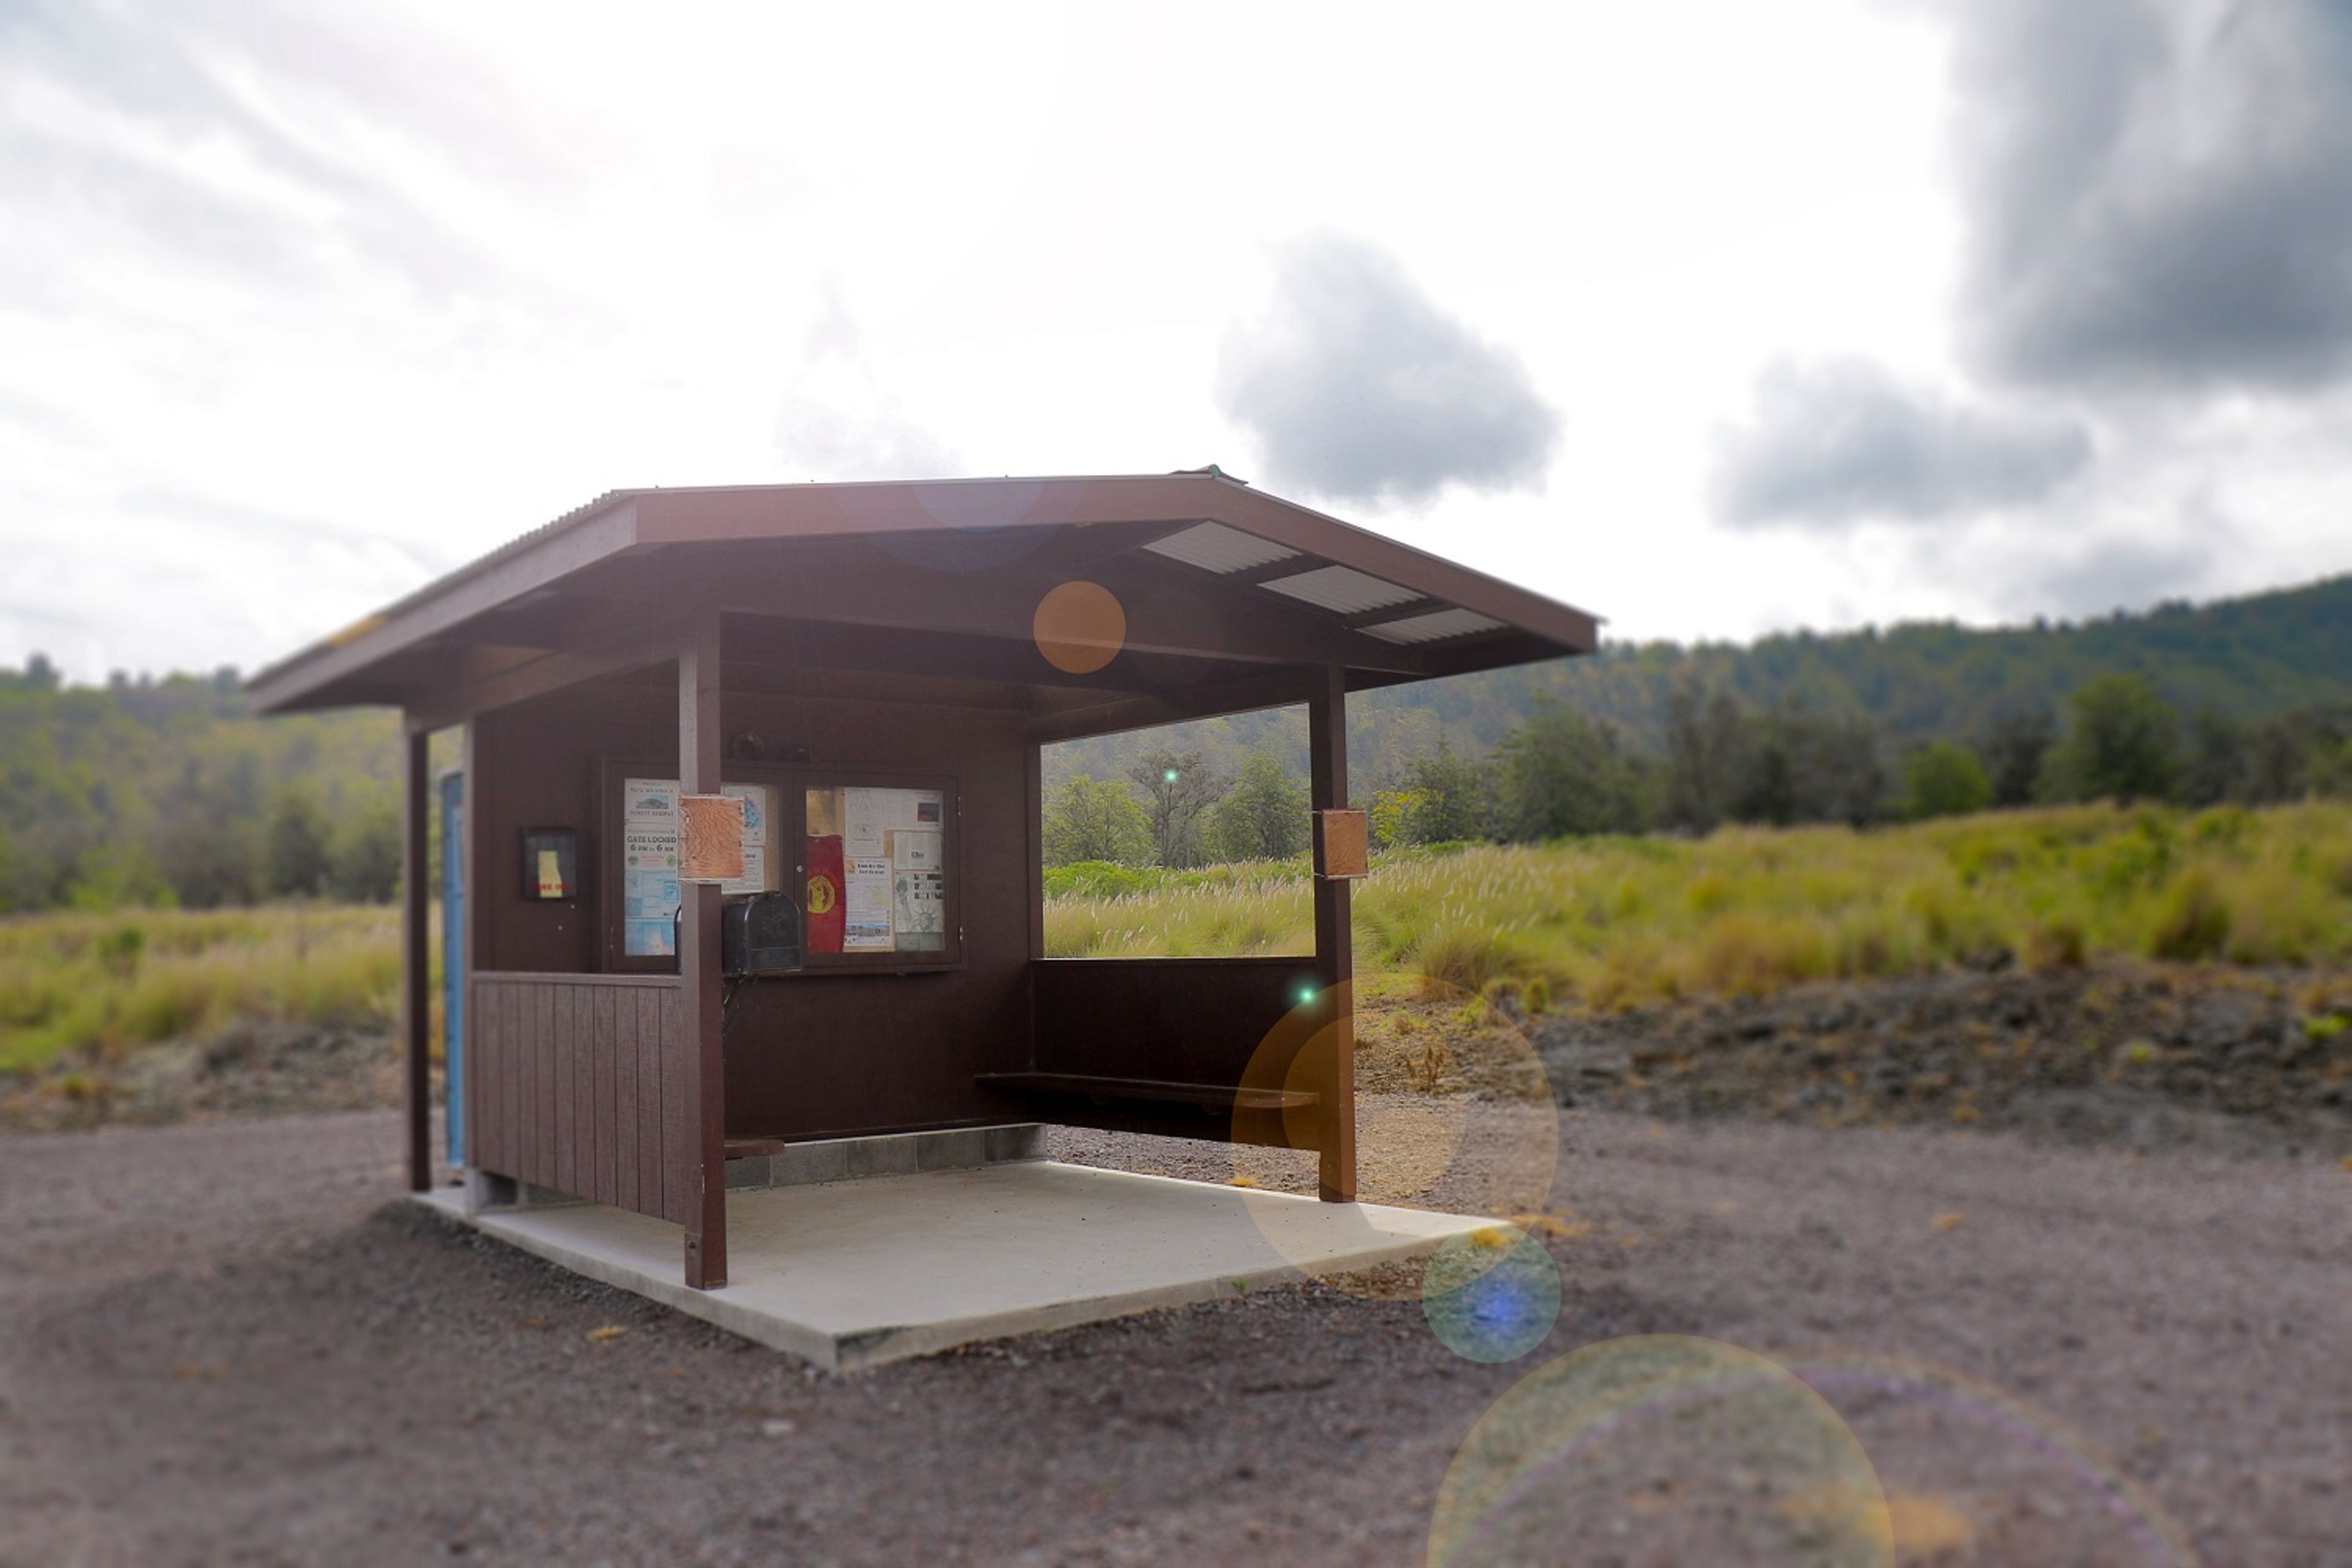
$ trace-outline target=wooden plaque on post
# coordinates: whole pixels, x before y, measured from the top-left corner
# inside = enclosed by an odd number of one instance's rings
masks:
[[[744,873],[743,848],[744,823],[742,798],[725,795],[681,795],[679,798],[680,880],[691,883],[723,882],[741,878]]]
[[[1358,879],[1369,875],[1369,838],[1367,813],[1350,809],[1327,809],[1315,813],[1314,856],[1316,876],[1328,879]]]

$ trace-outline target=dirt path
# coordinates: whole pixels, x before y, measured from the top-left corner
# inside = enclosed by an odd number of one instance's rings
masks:
[[[1360,1302],[1319,1287],[1178,1310],[835,1380],[392,1205],[398,1130],[383,1114],[0,1140],[0,1561],[14,1563],[1422,1562],[1441,1481],[1478,1415],[1537,1367],[1572,1350],[1632,1335],[1697,1334],[1781,1356],[1832,1405],[1875,1462],[1910,1562],[2166,1563],[2168,1517],[2210,1563],[2352,1563],[2352,1172],[2313,1162],[2226,1162],[2057,1148],[1990,1134],[1653,1123],[1570,1113],[1559,1187],[1563,1307],[1549,1341],[1519,1363],[1481,1366],[1444,1348],[1415,1302]],[[1720,1422],[1685,1405],[1584,1445],[1551,1503],[1569,1562],[1706,1562],[1724,1499],[1765,1484],[1743,1467],[1828,1451],[1817,1410],[1787,1399]],[[1823,1485],[1760,1516],[1779,1544],[1748,1561],[1822,1561],[1805,1535],[1846,1501]],[[1135,1162],[1185,1152],[1070,1137],[1066,1154]]]

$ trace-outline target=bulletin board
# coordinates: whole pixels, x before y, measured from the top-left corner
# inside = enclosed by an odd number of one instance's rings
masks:
[[[720,885],[721,898],[777,889],[792,892],[802,907],[805,946],[803,973],[915,971],[961,966],[956,859],[959,805],[953,778],[850,769],[730,763],[722,792],[745,799],[745,875]],[[606,854],[604,889],[604,967],[610,973],[676,971],[675,922],[686,889],[679,877],[676,782],[658,763],[606,759],[603,765]]]

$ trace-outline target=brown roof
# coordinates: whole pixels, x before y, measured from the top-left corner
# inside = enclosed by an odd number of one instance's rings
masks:
[[[746,658],[1045,689],[1039,707],[1167,690],[1272,667],[1344,666],[1351,686],[1369,687],[1592,650],[1598,629],[1592,616],[1212,472],[1155,476],[953,480],[616,490],[528,533],[252,678],[248,688],[262,711],[383,702],[445,717],[534,662],[592,674],[598,658],[625,667],[632,641],[658,640],[670,617],[718,611]],[[1077,578],[1104,585],[1125,609],[1125,645],[1106,669],[1076,676],[1056,670],[1032,646],[1032,616],[1042,593]]]

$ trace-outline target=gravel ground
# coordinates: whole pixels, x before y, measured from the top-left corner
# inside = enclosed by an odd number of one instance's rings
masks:
[[[1569,1111],[1552,1220],[1535,1226],[1561,1269],[1563,1304],[1549,1340],[1518,1362],[1481,1365],[1441,1345],[1416,1301],[1364,1300],[1310,1285],[834,1378],[512,1252],[397,1202],[397,1120],[377,1113],[0,1139],[0,1562],[29,1563],[1094,1562],[1415,1563],[1423,1559],[1443,1482],[1477,1417],[1522,1379],[1573,1463],[1541,1473],[1517,1519],[1564,1562],[1835,1562],[1855,1439],[1876,1465],[1906,1562],[2161,1563],[2170,1529],[2211,1563],[2352,1564],[2352,1172],[2330,1164],[2063,1148],[2003,1133],[1697,1123]],[[1221,1149],[1061,1133],[1065,1157],[1222,1174]],[[1686,1351],[1718,1366],[1596,1429],[1578,1416]],[[1731,1345],[1775,1356],[1820,1392],[1725,1375]],[[1707,1335],[1723,1348],[1630,1342],[1641,1335]]]
[[[2337,1159],[2352,1154],[2352,972],[2338,969],[2260,972],[2133,962],[2050,973],[1960,971],[1795,987],[1767,997],[1697,1000],[1620,1013],[1547,1014],[1524,1024],[1562,1103],[1680,1120],[1732,1117],[1800,1121],[1817,1126],[1920,1125],[2017,1131],[2040,1141],[2164,1151]]]

